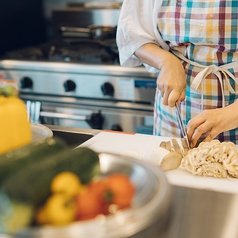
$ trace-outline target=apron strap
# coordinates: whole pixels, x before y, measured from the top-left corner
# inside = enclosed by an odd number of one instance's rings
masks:
[[[232,79],[238,87],[238,79],[227,69],[230,68],[237,67],[238,62],[232,62],[232,63],[220,66],[213,65],[205,66],[192,61],[183,56],[179,51],[175,50],[171,50],[172,53],[182,60],[188,63],[197,67],[201,68],[201,70],[195,77],[190,87],[197,91],[198,88],[202,83],[205,78],[210,74],[215,74],[217,77],[219,81],[221,87],[222,93],[222,106],[225,107],[225,99],[224,86],[222,80],[222,75],[224,75],[225,81],[228,87],[229,92],[234,94],[238,94],[238,91],[234,90],[231,84],[229,79]],[[202,87],[202,96],[201,94],[202,100],[202,106],[203,104],[203,84]]]

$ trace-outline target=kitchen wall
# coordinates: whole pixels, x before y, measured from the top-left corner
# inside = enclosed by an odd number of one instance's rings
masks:
[[[45,40],[45,29],[43,13],[43,9],[42,0],[4,0],[0,1],[0,30],[1,34],[0,39],[0,56],[6,52],[12,50],[23,47],[33,44],[37,44]]]

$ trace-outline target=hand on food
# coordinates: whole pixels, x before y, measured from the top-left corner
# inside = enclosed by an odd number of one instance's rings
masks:
[[[222,132],[231,130],[238,127],[238,112],[237,108],[238,104],[238,100],[232,104],[223,108],[221,108],[206,110],[202,111],[201,113],[190,120],[187,126],[187,132],[189,139],[191,147],[195,147],[201,139],[205,142],[208,142],[214,139],[216,136]]]

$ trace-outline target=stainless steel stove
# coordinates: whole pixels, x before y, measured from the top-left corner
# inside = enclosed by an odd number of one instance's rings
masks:
[[[156,75],[148,73],[144,67],[130,68],[121,67],[119,64],[117,48],[115,42],[115,37],[110,36],[102,39],[94,39],[90,37],[72,37],[72,34],[81,32],[81,28],[75,26],[68,32],[67,37],[59,37],[40,45],[28,47],[10,52],[7,52],[0,62],[0,77],[7,79],[13,79],[17,81],[20,91],[20,97],[35,110],[36,117],[33,122],[39,122],[45,124],[97,129],[112,130],[152,134],[153,122],[153,104],[156,85]],[[91,28],[88,32],[91,34]]]

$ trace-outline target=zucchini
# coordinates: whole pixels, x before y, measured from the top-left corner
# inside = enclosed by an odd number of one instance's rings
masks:
[[[33,215],[38,207],[43,204],[50,194],[50,184],[54,176],[59,173],[65,171],[70,171],[78,175],[82,183],[87,183],[100,173],[100,167],[98,154],[92,150],[86,147],[80,147],[75,149],[67,148],[62,151],[50,156],[45,155],[45,159],[36,161],[33,163],[20,170],[14,175],[5,180],[0,191],[0,232],[11,232],[15,233],[19,229],[30,225],[33,220]],[[17,224],[11,221],[17,221],[19,222]],[[26,218],[26,213],[29,216]]]
[[[1,155],[0,156],[0,186],[1,186],[6,178],[11,175],[15,173],[22,168],[36,161],[41,160],[43,159],[44,155],[50,155],[55,153],[67,147],[67,143],[62,140],[58,138],[46,138],[48,139],[39,140],[35,142],[33,142],[25,146],[18,149],[13,150]]]

